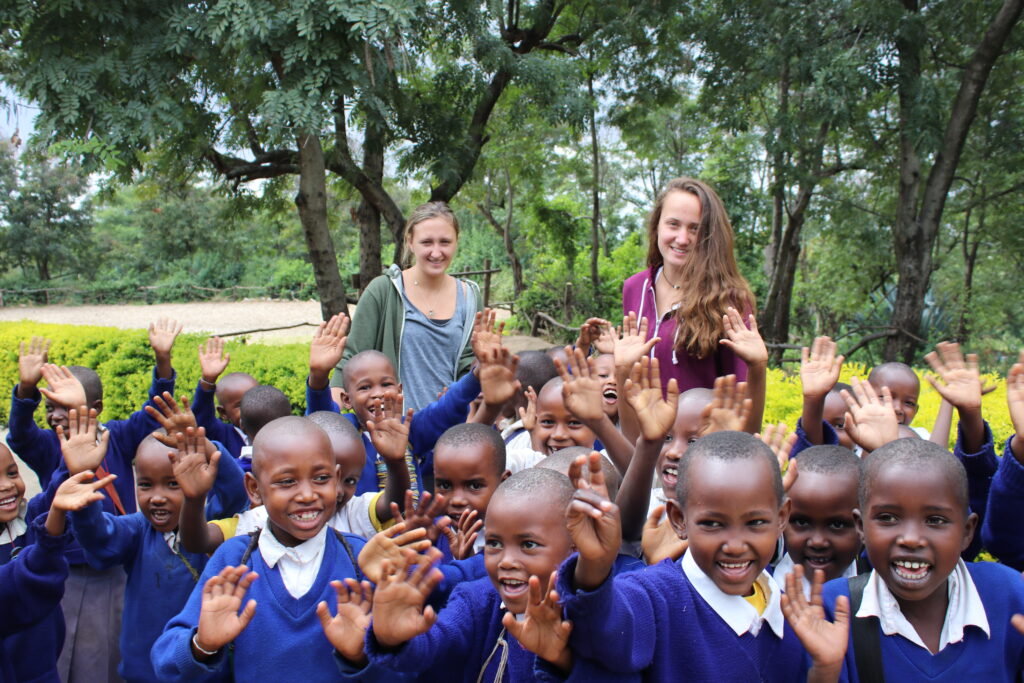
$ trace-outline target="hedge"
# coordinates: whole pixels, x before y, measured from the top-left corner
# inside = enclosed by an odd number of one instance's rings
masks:
[[[0,324],[0,386],[9,391],[18,381],[18,344],[34,335],[51,338],[50,361],[65,365],[85,365],[96,369],[105,384],[104,417],[111,420],[126,417],[144,402],[150,381],[153,358],[145,331],[93,326],[57,325],[23,321]],[[250,343],[242,339],[226,343],[232,359],[227,371],[244,371],[253,375],[259,382],[276,386],[286,393],[296,413],[301,414],[305,407],[305,380],[308,370],[308,346],[304,344],[280,344]],[[793,428],[801,412],[802,400],[798,373],[769,369],[765,422],[784,422]],[[191,394],[199,377],[197,350],[205,335],[181,334],[176,343],[172,362],[178,373],[177,394]],[[1006,402],[1006,388],[1003,378],[988,374],[985,379],[997,389],[983,398],[983,410],[996,438],[997,446],[1013,432]],[[919,410],[913,424],[931,429],[939,407],[940,397],[924,379],[925,372],[918,370],[923,382]],[[844,366],[841,380],[848,382],[851,376],[866,377],[866,367],[852,363]],[[9,408],[8,400],[0,400],[0,424],[6,424]],[[43,425],[43,412],[40,408],[36,419]]]

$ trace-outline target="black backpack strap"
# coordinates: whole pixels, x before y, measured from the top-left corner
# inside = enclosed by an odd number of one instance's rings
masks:
[[[884,683],[883,664],[881,654],[881,631],[878,617],[867,617],[859,618],[855,616],[861,606],[866,585],[872,574],[868,572],[848,579],[848,584],[850,595],[850,613],[855,662],[860,683]]]
[[[354,552],[351,546],[348,542],[343,533],[332,527],[332,529],[345,550],[355,571],[355,579],[360,582],[366,578],[361,571],[357,561],[357,557]]]
[[[247,566],[252,553],[257,548],[261,530],[261,528],[256,528],[255,530],[249,533],[250,540],[245,551],[239,561],[239,565],[245,565]]]

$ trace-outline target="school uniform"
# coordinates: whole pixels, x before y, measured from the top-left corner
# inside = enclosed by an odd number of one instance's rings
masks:
[[[207,555],[190,553],[180,549],[176,533],[164,534],[154,529],[147,518],[140,512],[124,516],[116,516],[103,512],[97,502],[71,514],[74,533],[84,549],[88,563],[97,570],[121,566],[127,576],[121,632],[119,643],[122,659],[117,672],[127,681],[151,681],[156,678],[150,660],[149,651],[167,622],[179,612],[188,598],[207,562]]]
[[[337,596],[329,581],[347,577],[362,578],[354,560],[364,545],[363,539],[345,533],[343,542],[336,533],[325,526],[315,537],[293,548],[283,547],[267,529],[260,532],[257,546],[250,548],[252,538],[245,536],[228,539],[215,552],[180,613],[169,621],[151,651],[152,664],[160,681],[205,681],[231,675],[238,681],[300,680],[305,681],[338,681],[339,674],[332,647],[324,634],[315,610],[320,600],[336,606]],[[208,662],[199,662],[192,656],[191,643],[198,626],[204,583],[225,567],[241,565],[247,553],[244,563],[260,576],[250,586],[242,604],[255,598],[257,606],[254,618],[229,647],[224,648]]]
[[[966,452],[963,447],[963,431],[962,424],[958,424],[956,441],[954,445],[953,454],[963,465],[967,474],[970,511],[978,515],[979,528],[985,521],[986,509],[993,478],[999,466],[999,460],[995,451],[993,434],[986,420],[984,426],[984,440],[978,451],[971,453]],[[967,562],[974,560],[982,549],[982,534],[975,534],[970,544],[960,556]]]
[[[326,526],[342,533],[353,534],[367,540],[389,525],[380,521],[376,514],[376,502],[384,492],[376,492],[354,497],[337,510],[328,522]],[[225,539],[248,534],[256,530],[266,528],[268,515],[264,506],[260,505],[230,518],[210,521],[220,528]]]
[[[1017,681],[1024,670],[1024,639],[1009,622],[1012,614],[1024,612],[1024,582],[1015,570],[995,563],[966,563],[961,560],[950,576],[947,586],[949,601],[937,654],[931,653],[901,611],[898,603],[877,572],[873,571],[865,587],[861,604],[853,616],[854,620],[873,617],[878,619],[881,661],[885,680],[892,681],[944,680]],[[827,583],[822,593],[828,620],[834,619],[834,604],[839,595],[850,596],[848,579],[837,579]],[[857,683],[858,675],[853,628],[839,681]]]
[[[215,389],[208,389],[199,381],[194,392],[191,407],[198,426],[204,427],[208,440],[220,442],[225,448],[223,455],[229,455],[238,462],[241,468],[246,472],[251,471],[251,459],[241,459],[243,447],[252,446],[248,438],[242,430],[230,423],[222,421],[216,416],[214,400],[215,396]]]
[[[802,418],[798,418],[796,429],[797,438],[790,452],[790,458],[795,458],[800,452],[819,444],[814,444],[810,442],[804,429],[802,422]],[[821,445],[839,445],[839,441],[838,436],[833,426],[829,422],[822,420],[822,432],[823,440]]]
[[[807,673],[802,646],[782,616],[779,585],[765,571],[756,579],[766,603],[762,613],[744,598],[723,593],[697,565],[688,550],[680,561],[665,560],[646,569],[610,577],[594,591],[575,590],[572,584],[578,556],[571,557],[560,569],[557,587],[568,619],[575,625],[569,640],[574,654],[595,662],[614,673],[643,675],[645,681],[760,681],[784,683],[802,679]]]
[[[783,592],[785,592],[786,580],[787,575],[794,570],[795,564],[788,551],[778,562],[771,571],[773,577]],[[858,572],[857,562],[853,561],[842,573],[841,578],[846,579],[856,576]],[[801,579],[803,590],[805,595],[809,600],[811,595],[812,583],[806,574]]]
[[[985,514],[980,530],[983,546],[1000,561],[1019,571],[1024,571],[1024,536],[1020,532],[1019,520],[1024,516],[1024,468],[1013,454],[1011,444],[1015,436],[1011,436],[1005,443],[1003,454],[992,480]]]

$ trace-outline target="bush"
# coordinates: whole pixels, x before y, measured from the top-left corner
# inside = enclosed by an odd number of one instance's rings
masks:
[[[146,332],[103,327],[60,325],[22,321],[11,323],[0,323],[0,385],[9,392],[18,383],[18,346],[33,336],[44,336],[52,341],[49,355],[51,362],[63,365],[83,365],[96,369],[104,383],[104,420],[124,419],[145,402],[152,375],[154,360]],[[250,373],[261,383],[278,387],[287,395],[296,414],[303,414],[305,407],[305,381],[308,371],[308,346],[304,344],[251,344],[243,340],[227,341],[226,350],[232,355],[228,371],[244,371]],[[191,397],[200,375],[196,348],[207,337],[197,334],[181,334],[176,341],[172,363],[177,373],[176,395],[186,394]],[[0,400],[0,424],[7,425],[10,403]],[[45,426],[41,407],[35,416],[38,423]]]

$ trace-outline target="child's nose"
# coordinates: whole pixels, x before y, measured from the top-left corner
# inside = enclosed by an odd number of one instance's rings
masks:
[[[829,546],[829,541],[821,530],[816,529],[809,538],[807,542],[808,545],[815,548],[823,548]]]
[[[907,520],[904,524],[899,537],[898,542],[902,545],[908,547],[922,547],[925,543],[924,538],[921,532],[920,525],[912,521]]]

